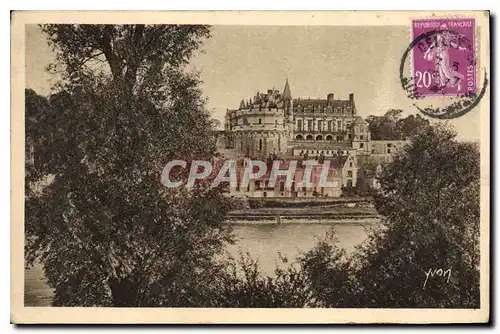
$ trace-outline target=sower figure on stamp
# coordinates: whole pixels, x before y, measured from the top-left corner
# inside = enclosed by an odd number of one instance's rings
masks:
[[[440,28],[441,32],[437,34],[424,55],[424,59],[431,61],[434,60],[435,64],[435,69],[438,75],[438,83],[440,88],[451,87],[456,87],[459,92],[461,89],[461,83],[465,77],[454,68],[457,64],[450,65],[449,53],[448,50],[451,47],[465,52],[466,48],[462,47],[458,39],[459,36],[447,31],[447,25],[443,24]]]

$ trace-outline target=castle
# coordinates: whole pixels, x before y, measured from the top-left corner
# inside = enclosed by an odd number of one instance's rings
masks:
[[[247,157],[253,159],[265,160],[271,157],[286,161],[292,159],[329,159],[339,175],[338,190],[330,191],[329,196],[340,196],[340,189],[344,187],[353,187],[361,185],[369,187],[376,186],[375,176],[383,164],[390,162],[392,156],[404,146],[407,141],[372,140],[368,124],[362,117],[358,116],[353,93],[349,94],[348,100],[336,99],[334,93],[329,93],[325,99],[293,98],[287,78],[282,94],[273,88],[264,93],[258,92],[248,100],[242,100],[238,109],[227,109],[225,119],[224,130],[217,140],[219,151],[229,158]],[[314,196],[325,194],[325,189],[303,189],[294,192],[269,189],[270,194],[262,193],[257,194],[248,187],[247,194],[242,194],[240,190],[231,190],[235,195],[259,197],[300,196]]]

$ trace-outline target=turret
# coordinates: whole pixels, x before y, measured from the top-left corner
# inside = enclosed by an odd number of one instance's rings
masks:
[[[289,86],[288,78],[287,77],[286,81],[282,96],[284,101],[291,101],[292,98]]]
[[[287,77],[283,91],[282,98],[284,103],[284,107],[286,120],[287,122],[293,121],[293,119],[292,112],[293,114],[292,98],[288,80],[288,78]]]

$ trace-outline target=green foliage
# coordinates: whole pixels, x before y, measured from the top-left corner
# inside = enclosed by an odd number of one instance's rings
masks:
[[[399,118],[403,110],[391,109],[383,116],[370,116],[365,120],[368,122],[372,140],[403,140],[419,133],[423,129],[424,129],[430,125],[430,121],[418,115],[411,115],[405,118]]]
[[[226,276],[220,282],[219,294],[216,306],[220,307],[269,308],[297,308],[313,306],[312,291],[306,276],[297,264],[288,264],[288,258],[280,256],[283,268],[278,266],[275,270],[274,276],[264,276],[260,273],[258,261],[251,258],[249,254],[244,255],[240,254],[240,259],[236,262],[228,262],[229,265]]]
[[[262,198],[248,198],[248,200],[247,200],[250,207],[250,208],[255,209],[257,209],[265,207],[265,203],[266,204]]]
[[[341,255],[328,244],[320,244],[306,256],[316,265],[304,268],[310,277],[318,277],[312,280],[318,298],[328,307],[415,308],[479,308],[479,194],[480,184],[479,153],[477,147],[470,143],[456,141],[454,132],[444,126],[433,126],[426,129],[411,139],[410,145],[387,166],[380,177],[381,188],[375,198],[377,210],[383,215],[383,226],[372,233],[367,241],[359,246],[356,252],[344,263],[341,271],[333,270]],[[449,278],[434,274],[441,268],[443,272],[450,270]],[[345,278],[344,270],[350,274]]]
[[[169,77],[163,73],[166,67],[177,69],[188,63],[192,55],[199,47],[204,39],[210,36],[209,27],[197,25],[102,25],[80,24],[46,24],[41,26],[54,50],[57,54],[57,63],[51,65],[49,69],[62,71],[65,78],[73,84],[78,84],[83,75],[95,76],[111,73],[116,84],[120,86],[120,92],[126,97],[145,90],[154,95],[159,85],[164,85],[163,81],[168,81]],[[173,88],[175,84],[168,85]]]
[[[26,90],[26,140],[34,147],[35,165],[26,160],[26,235],[25,252],[28,265],[41,260],[49,284],[55,291],[53,304],[59,306],[168,306],[201,304],[205,292],[193,293],[206,281],[219,274],[215,258],[231,239],[230,230],[223,220],[230,206],[220,191],[199,183],[193,190],[165,188],[159,181],[164,164],[173,159],[193,159],[209,156],[216,150],[211,138],[212,122],[202,99],[197,74],[184,73],[183,66],[208,33],[208,28],[196,26],[126,26],[51,25],[43,27],[58,54],[58,65],[64,68],[64,80],[47,100],[30,90]],[[89,66],[96,59],[104,63]]]
[[[479,307],[479,211],[480,167],[479,151],[473,143],[455,141],[456,132],[442,126],[429,127],[420,134],[412,138],[410,146],[388,166],[384,170],[380,178],[381,189],[375,200],[377,210],[386,217],[387,230],[381,232],[372,239],[372,245],[361,251],[367,264],[361,276],[367,282],[386,282],[382,288],[389,290],[383,294],[382,305],[418,307]],[[436,277],[428,279],[424,286],[427,271],[440,268],[444,270],[451,269],[451,277],[449,282]]]
[[[316,307],[333,307],[337,308],[346,307],[358,307],[359,305],[355,295],[352,293],[353,279],[351,275],[351,262],[344,249],[339,249],[336,245],[336,239],[333,233],[329,233],[327,239],[319,241],[313,249],[301,255],[298,260],[307,279],[313,294],[312,298]]]

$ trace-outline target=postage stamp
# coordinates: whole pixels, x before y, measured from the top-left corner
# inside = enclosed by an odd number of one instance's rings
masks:
[[[416,95],[424,97],[440,95],[447,96],[464,96],[476,93],[476,66],[475,43],[475,20],[471,18],[433,18],[412,20],[412,40],[421,39],[413,49],[412,54],[413,60],[412,73],[414,80],[414,87]]]

